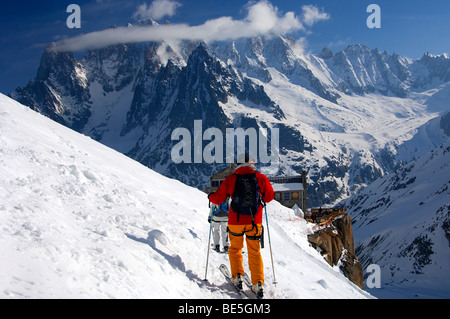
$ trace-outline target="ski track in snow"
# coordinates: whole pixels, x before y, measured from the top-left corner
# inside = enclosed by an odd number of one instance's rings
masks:
[[[198,190],[162,176],[121,154],[52,121],[0,94],[0,298],[235,298],[217,268],[222,263],[228,263],[227,255],[210,252],[207,283],[204,278],[209,228],[207,218],[209,210],[206,195]],[[265,294],[267,298],[372,298],[351,283],[335,268],[329,267],[317,251],[310,247],[306,238],[310,226],[304,221],[289,221],[294,212],[272,201],[268,206],[275,271],[278,284],[274,287],[267,236],[266,248],[262,250],[266,280]],[[247,257],[244,253],[244,266],[248,269]]]

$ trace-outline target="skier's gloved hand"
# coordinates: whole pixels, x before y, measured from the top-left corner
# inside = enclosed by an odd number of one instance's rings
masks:
[[[211,216],[208,216],[208,223],[211,223]]]

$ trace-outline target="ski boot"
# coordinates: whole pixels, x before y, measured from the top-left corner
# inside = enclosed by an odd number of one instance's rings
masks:
[[[232,278],[232,284],[240,291],[244,290],[243,289],[243,287],[242,282],[243,282],[241,274],[238,273],[236,277]]]
[[[258,299],[262,299],[263,297],[263,286],[261,282],[256,283],[258,284],[253,285],[251,289],[252,289],[253,293],[254,292]]]

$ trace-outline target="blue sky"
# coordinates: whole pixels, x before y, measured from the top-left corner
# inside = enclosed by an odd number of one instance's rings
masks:
[[[276,16],[274,28],[266,32],[276,32],[279,25],[284,25],[288,33],[301,41],[305,52],[317,53],[327,46],[334,52],[344,49],[348,44],[361,43],[373,48],[417,59],[427,52],[434,54],[450,53],[450,0],[297,0],[224,1],[198,0],[89,0],[55,0],[31,1],[17,0],[2,4],[0,15],[1,36],[0,41],[0,92],[6,94],[18,87],[26,85],[36,74],[42,52],[48,43],[65,39],[73,42],[76,37],[107,29],[112,25],[123,26],[129,22],[133,24],[142,16],[150,14],[156,17],[158,22],[170,21],[173,26],[183,25],[187,27],[200,26],[203,32],[224,21],[229,21],[216,34],[208,35],[210,40],[226,33],[235,34],[244,29],[252,27],[264,28],[272,16],[265,17],[251,25],[246,24],[251,18],[251,12],[258,13],[256,4],[266,3]],[[71,29],[67,27],[66,20],[69,15],[66,11],[68,4],[78,4],[81,10],[81,29]],[[366,20],[370,14],[365,11],[370,4],[377,4],[381,11],[381,29],[371,29],[367,27]],[[188,33],[192,34],[194,29],[185,28]],[[87,37],[78,38],[82,43]],[[226,30],[226,25],[230,25],[230,30]],[[85,48],[80,48],[80,56]]]

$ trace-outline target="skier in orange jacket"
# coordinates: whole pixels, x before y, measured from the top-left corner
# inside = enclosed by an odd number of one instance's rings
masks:
[[[244,246],[244,234],[246,239],[248,254],[248,261],[251,274],[251,279],[253,286],[252,290],[256,293],[261,292],[264,284],[264,274],[263,263],[260,250],[260,242],[262,231],[262,225],[263,205],[258,205],[255,214],[251,215],[240,214],[233,209],[233,201],[229,211],[228,224],[230,246],[228,250],[230,263],[231,272],[233,279],[233,283],[237,285],[242,285],[241,275],[244,274],[242,250]],[[219,204],[223,202],[230,196],[235,200],[235,189],[236,181],[242,176],[254,174],[259,188],[260,197],[267,203],[274,199],[274,191],[270,182],[265,175],[257,171],[252,159],[247,153],[238,156],[238,164],[242,163],[236,168],[235,172],[227,177],[216,192],[209,195],[208,197],[211,202],[215,204]]]

